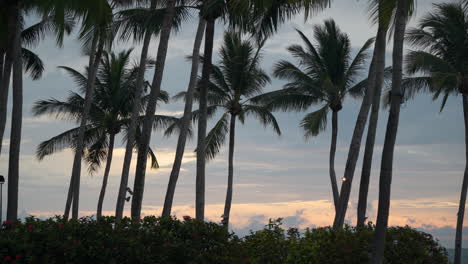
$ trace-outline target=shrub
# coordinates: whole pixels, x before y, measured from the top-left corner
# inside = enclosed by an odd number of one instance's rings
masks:
[[[141,220],[133,220],[126,218],[116,225],[113,217],[104,217],[98,221],[88,218],[83,218],[77,221],[64,221],[59,217],[43,220],[31,217],[22,222],[5,222],[0,233],[0,263],[48,263],[52,264],[81,263],[87,264],[98,263],[120,264],[131,263],[253,263],[271,264],[282,263],[318,263],[322,264],[345,263],[368,263],[373,231],[372,225],[359,230],[348,226],[338,232],[328,227],[324,228],[308,229],[303,232],[293,228],[286,231],[281,227],[281,219],[272,221],[262,230],[251,233],[242,239],[227,231],[221,224],[201,222],[185,216],[183,222],[174,218],[166,218],[146,217]],[[395,227],[388,230],[385,254],[385,263],[443,264],[447,262],[447,252],[429,235],[407,227]]]

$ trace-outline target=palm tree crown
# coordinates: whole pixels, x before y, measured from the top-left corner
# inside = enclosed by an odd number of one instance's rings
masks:
[[[419,48],[409,52],[406,58],[406,71],[412,75],[419,74],[419,76],[408,78],[404,81],[405,96],[411,98],[418,92],[429,91],[433,93],[435,98],[443,96],[442,108],[443,108],[449,95],[455,95],[459,93],[468,94],[468,13],[466,8],[459,4],[447,3],[435,5],[436,10],[422,18],[417,28],[410,29],[407,34],[407,39],[413,46]]]
[[[274,76],[289,81],[282,90],[271,92],[254,100],[268,102],[272,109],[290,111],[290,110],[303,111],[319,103],[324,103],[319,110],[306,115],[301,124],[305,131],[306,136],[316,136],[326,128],[328,110],[341,111],[343,101],[348,94],[354,97],[361,97],[365,91],[366,80],[357,83],[357,79],[365,68],[369,49],[374,41],[370,38],[359,51],[353,60],[351,60],[351,44],[348,35],[342,32],[333,20],[326,20],[323,26],[314,26],[314,37],[317,43],[315,46],[301,31],[297,30],[306,47],[294,44],[287,49],[291,55],[298,60],[299,65],[284,60],[277,63],[274,70]]]
[[[86,153],[85,158],[89,163],[89,171],[95,171],[106,157],[106,150],[108,146],[109,136],[118,134],[128,127],[134,94],[137,66],[129,67],[131,50],[117,54],[111,53],[104,53],[96,79],[96,89],[86,131]],[[84,98],[79,94],[85,92],[87,81],[87,76],[69,67],[62,66],[61,68],[70,74],[80,89],[80,93],[71,92],[66,101],[60,101],[56,99],[42,100],[35,103],[33,111],[35,115],[51,114],[63,119],[72,120],[79,122],[84,104]],[[37,151],[37,157],[41,159],[67,147],[74,147],[78,131],[78,127],[69,130],[40,144]],[[155,126],[163,128],[177,121],[175,117],[156,115],[155,120]],[[160,100],[168,102],[168,93],[162,92]],[[154,154],[150,154],[153,158],[153,167],[158,167]],[[143,101],[147,101],[147,97],[143,97]],[[144,112],[144,104],[140,111]]]

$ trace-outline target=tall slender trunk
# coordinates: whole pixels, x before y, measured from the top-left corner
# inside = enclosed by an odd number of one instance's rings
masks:
[[[411,0],[399,0],[397,6],[394,38],[393,57],[392,89],[391,94],[391,103],[389,116],[383,149],[379,187],[379,201],[376,225],[376,229],[374,235],[371,264],[380,264],[383,262],[385,242],[385,237],[387,229],[390,206],[391,191],[392,173],[394,152],[399,122],[399,118],[402,99],[402,93],[401,89],[403,66],[403,55],[404,37],[406,29],[409,1]]]
[[[67,194],[66,205],[65,204],[64,219],[68,220],[74,195],[75,174],[75,173],[72,172],[72,176],[71,177]],[[98,37],[94,35],[91,46],[91,51],[88,64],[89,69],[91,70],[93,66],[92,65],[94,64],[95,58],[96,53],[95,53],[98,43]],[[73,165],[73,169],[75,169],[75,162]],[[77,158],[75,154],[75,159]],[[80,165],[81,167],[81,162]]]
[[[102,185],[99,197],[97,208],[97,219],[101,218],[102,214],[102,209],[106,190],[108,181],[109,174],[111,166],[113,154],[114,144],[115,138],[115,134],[111,133],[110,135],[109,144],[107,155],[106,165],[104,173]]]
[[[461,192],[460,199],[459,207],[457,217],[456,235],[455,242],[455,251],[454,264],[461,264],[462,235],[464,218],[466,202],[467,193],[468,185],[468,95],[463,94],[463,99],[464,120],[465,124],[465,136],[466,166],[464,174]]]
[[[205,186],[206,142],[205,142],[207,126],[207,98],[208,86],[212,68],[212,62],[213,46],[215,26],[215,18],[207,18],[207,21],[205,37],[204,60],[202,72],[202,77],[200,85],[200,89],[199,112],[197,144],[196,183],[196,197],[195,201],[196,217],[197,220],[204,221],[205,199]]]
[[[341,186],[340,194],[340,198],[333,225],[336,230],[343,226],[349,201],[354,174],[360,151],[362,138],[366,125],[374,94],[374,85],[376,81],[376,73],[378,69],[385,66],[385,43],[376,42],[372,61],[369,72],[368,79],[369,84],[366,89],[365,95],[363,99],[354,130],[349,150],[344,175],[344,180]]]
[[[338,188],[335,170],[335,158],[337,141],[338,129],[338,111],[332,110],[332,135],[330,151],[329,162],[329,171],[332,189],[334,205],[335,207],[335,212],[337,209],[339,198]]]
[[[83,113],[82,114],[80,126],[78,134],[77,142],[73,164],[72,173],[72,179],[73,185],[72,189],[73,194],[72,203],[72,219],[78,219],[79,215],[79,203],[80,187],[81,165],[82,158],[84,147],[84,139],[87,122],[92,103],[94,91],[95,81],[97,71],[101,59],[104,46],[105,38],[103,35],[99,34],[94,37],[99,39],[96,53],[94,56],[94,61],[90,60],[91,64],[90,64],[85,97]]]
[[[8,97],[10,82],[12,67],[12,56],[7,52],[3,61],[2,59],[2,75],[0,79],[0,136],[0,157],[1,155],[3,137],[6,125],[7,113]]]
[[[140,116],[141,100],[142,92],[143,94],[144,77],[146,70],[148,52],[153,32],[147,31],[144,38],[137,77],[136,88],[134,98],[130,125],[128,129],[126,148],[125,153],[118,195],[115,215],[117,223],[122,219],[126,198],[130,167],[133,153],[138,117]],[[156,8],[156,0],[152,0],[151,3],[150,9]]]
[[[147,159],[152,129],[157,102],[160,93],[164,70],[169,41],[172,27],[172,21],[175,14],[175,0],[168,1],[161,32],[155,67],[155,71],[152,83],[149,101],[146,110],[138,151],[137,165],[136,169],[132,201],[131,214],[132,218],[139,218],[141,214],[141,210],[143,197]]]
[[[232,201],[233,191],[234,164],[234,158],[235,136],[235,131],[236,115],[232,114],[231,115],[229,141],[229,146],[228,169],[228,177],[227,190],[224,210],[223,219],[223,225],[227,228],[229,225],[230,213]]]
[[[5,60],[5,52],[4,48],[0,46],[0,86],[3,81],[3,75]],[[0,44],[1,46],[1,42]]]
[[[369,85],[373,85],[374,93],[372,104],[372,108],[369,123],[363,160],[363,166],[361,176],[359,191],[359,196],[357,214],[357,227],[364,227],[366,218],[367,201],[372,165],[373,154],[379,115],[381,94],[384,80],[385,60],[386,39],[388,27],[380,23],[376,39],[376,46],[384,47],[378,51],[381,52],[378,63],[376,63],[375,74],[376,74],[375,83],[369,83]]]
[[[13,66],[13,62],[15,58],[19,58],[20,47],[16,45],[17,42],[20,37],[17,33],[17,29],[19,20],[20,5],[19,1],[11,0],[6,3],[7,8],[8,6],[7,31],[7,37],[5,55],[3,72],[2,77],[0,84],[0,157],[1,155],[2,145],[4,133],[6,125],[7,113],[8,94],[10,83],[10,78]]]
[[[9,151],[8,183],[7,220],[15,221],[18,217],[18,203],[19,171],[20,149],[21,142],[22,122],[23,92],[23,76],[22,61],[19,55],[19,48],[18,52],[14,58],[13,65],[13,105],[12,114],[11,131]],[[17,35],[15,38],[15,45],[20,48],[21,46],[21,41],[19,37],[21,30],[19,24],[17,26]]]
[[[206,23],[202,16],[200,16],[196,35],[192,55],[192,65],[189,84],[185,98],[185,104],[184,113],[182,121],[182,125],[178,139],[173,167],[170,175],[163,209],[162,216],[170,216],[175,192],[176,186],[182,163],[186,142],[188,130],[190,126],[192,116],[191,114],[193,106],[193,98],[194,92],[197,82],[197,78],[199,66],[199,59],[200,49],[205,29]]]

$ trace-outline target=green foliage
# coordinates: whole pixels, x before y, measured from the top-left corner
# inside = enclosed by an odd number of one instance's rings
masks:
[[[294,228],[285,231],[281,226],[281,219],[273,220],[262,230],[254,232],[242,239],[227,231],[224,227],[215,223],[200,222],[187,216],[182,221],[172,218],[146,217],[138,221],[125,218],[116,226],[114,217],[104,217],[98,221],[88,218],[66,222],[60,217],[49,219],[44,221],[31,217],[22,222],[5,222],[0,232],[0,263],[92,263],[260,263],[264,264],[287,263],[310,263],[331,264],[336,263],[359,264],[368,262],[373,232],[372,224],[359,230],[348,226],[338,231],[328,227],[312,229],[301,232]],[[388,229],[385,256],[385,264],[401,263],[410,264],[441,264],[448,263],[446,251],[429,235],[408,227],[396,227]]]

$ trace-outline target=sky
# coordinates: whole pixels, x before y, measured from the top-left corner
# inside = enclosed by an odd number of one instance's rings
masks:
[[[237,127],[236,136],[234,178],[234,192],[231,221],[233,230],[241,234],[261,228],[272,218],[283,218],[284,225],[302,228],[332,225],[334,214],[328,171],[328,157],[331,132],[329,127],[317,137],[306,139],[299,123],[305,114],[316,109],[312,108],[302,113],[275,113],[282,131],[281,137],[252,119]],[[445,246],[452,249],[459,195],[464,167],[463,121],[461,97],[450,98],[444,111],[440,113],[440,101],[433,102],[431,96],[422,94],[412,101],[403,103],[394,161],[390,225],[409,225],[433,234]],[[50,98],[65,99],[70,91],[78,91],[72,79],[56,67],[62,64],[82,71],[88,60],[81,52],[81,45],[73,34],[65,40],[63,49],[56,47],[53,39],[46,39],[35,50],[45,62],[46,72],[41,80],[33,81],[27,76],[24,81],[24,112],[20,169],[20,192],[19,209],[21,216],[34,215],[40,217],[52,216],[63,212],[71,171],[73,155],[69,149],[48,157],[40,162],[34,157],[38,143],[78,125],[51,117],[34,117],[30,111],[35,101]],[[263,52],[263,68],[271,74],[274,63],[281,59],[293,60],[285,50],[289,45],[302,43],[294,29],[300,29],[312,40],[313,26],[321,23],[326,19],[333,18],[344,32],[348,33],[355,51],[374,35],[377,29],[369,23],[366,1],[335,0],[332,7],[304,21],[303,16],[297,16],[280,28],[277,34],[268,40]],[[175,151],[177,137],[166,138],[160,131],[154,131],[150,145],[156,152],[161,168],[147,172],[143,206],[143,215],[160,214]],[[171,37],[162,87],[172,95],[187,89],[190,66],[186,59],[192,49],[197,20],[195,15],[183,25],[182,29]],[[223,210],[227,179],[227,150],[225,145],[218,157],[207,164],[206,185],[206,220],[220,222]],[[188,142],[175,196],[173,213],[177,216],[194,215],[195,181],[195,137]],[[338,178],[343,175],[348,149],[360,102],[349,98],[339,114],[339,129],[336,167]],[[368,213],[369,220],[374,222],[376,217],[380,162],[386,122],[388,117],[387,110],[381,110],[370,187]],[[80,210],[83,215],[94,215],[102,179],[103,170],[91,175],[83,170],[81,187]],[[114,213],[125,147],[119,137],[112,165],[104,206],[105,215]],[[357,195],[362,163],[361,157],[356,169],[347,217],[347,223],[354,223],[356,218]],[[7,175],[10,127],[8,123],[0,159],[0,174]],[[184,104],[173,101],[158,108],[156,113],[181,116]],[[432,4],[440,1],[420,0],[410,26],[414,26],[419,18],[430,10]],[[118,50],[133,48],[132,57],[139,58],[141,46],[133,43],[117,43],[114,47]],[[223,24],[217,24],[214,49],[219,50],[223,32]],[[264,91],[280,90],[285,83],[274,78]],[[159,39],[153,39],[150,48],[150,55],[155,56]],[[391,43],[388,44],[387,64],[391,66]],[[464,246],[468,245],[468,224],[465,224]],[[151,80],[153,72],[149,71],[146,77]],[[133,174],[128,182],[133,186]],[[214,119],[208,124],[213,127]],[[11,112],[11,98],[8,106]],[[6,202],[5,187],[3,197]],[[127,203],[127,213],[131,206]]]

